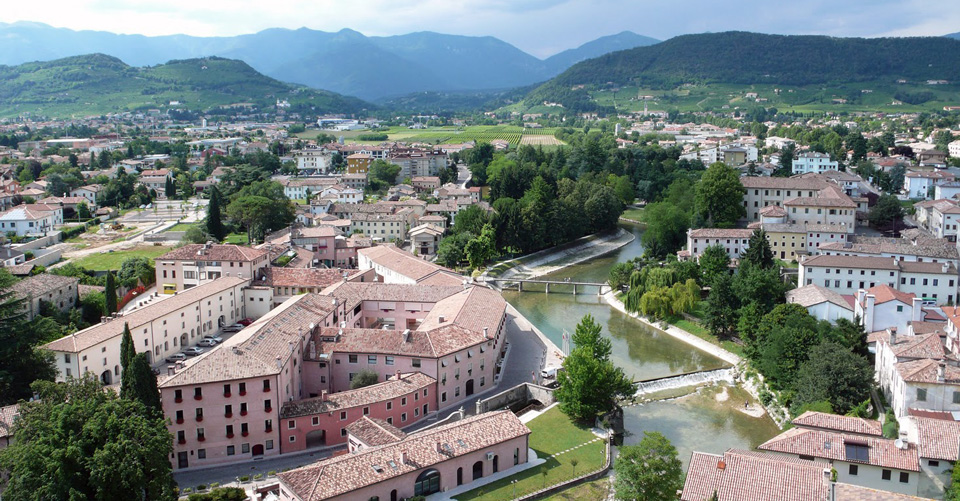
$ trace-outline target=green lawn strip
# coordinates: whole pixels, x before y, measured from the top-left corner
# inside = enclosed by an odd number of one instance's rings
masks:
[[[585,483],[566,489],[544,499],[547,501],[600,501],[606,500],[610,490],[610,482],[608,478],[604,477],[590,482]]]
[[[633,220],[637,221],[641,221],[644,213],[644,209],[627,209],[623,212],[622,217]]]
[[[110,253],[98,253],[89,255],[74,261],[78,266],[97,271],[114,270],[119,270],[122,262],[126,259],[132,257],[145,257],[153,259],[169,251],[170,247],[158,246],[149,246],[126,251],[117,251]]]
[[[169,232],[184,232],[200,223],[178,223],[164,231]]]
[[[594,440],[598,438],[587,427],[576,424],[560,411],[557,406],[526,424],[531,430],[529,441],[530,447],[535,450],[539,458],[547,459],[546,463],[456,496],[457,500],[495,500],[512,498],[515,489],[516,495],[533,492],[548,486],[573,478],[578,475],[599,469],[603,465],[605,448],[603,440]],[[577,461],[575,472],[572,462]],[[543,470],[547,472],[546,478],[542,475]],[[579,447],[568,452],[563,452],[575,447]],[[515,486],[510,482],[517,481]]]
[[[245,233],[231,233],[225,238],[223,243],[227,244],[231,244],[246,245],[248,242],[248,235]]]
[[[711,334],[707,329],[700,325],[684,318],[670,319],[669,323],[696,336],[737,355],[743,357],[743,347],[731,341],[727,340],[721,341]]]
[[[798,263],[794,262],[790,262],[778,259],[777,262],[781,267],[791,269],[796,269],[799,267]]]

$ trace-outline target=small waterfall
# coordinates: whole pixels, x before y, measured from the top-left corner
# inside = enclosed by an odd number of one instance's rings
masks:
[[[734,380],[734,367],[690,373],[640,382],[636,384],[636,391],[635,395],[639,396],[645,394],[674,389],[692,386],[701,386],[709,383],[713,383],[722,381],[732,383]]]

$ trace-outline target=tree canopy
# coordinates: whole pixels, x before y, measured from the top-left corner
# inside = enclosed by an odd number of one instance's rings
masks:
[[[613,410],[617,399],[632,394],[633,385],[620,368],[613,365],[609,358],[612,348],[610,340],[601,336],[601,326],[588,314],[577,326],[573,338],[575,347],[563,363],[563,371],[558,372],[558,380],[560,387],[556,390],[555,395],[560,404],[561,410],[574,419],[582,421],[591,421],[600,414]]]
[[[739,171],[721,162],[716,162],[706,170],[696,188],[695,203],[695,216],[708,227],[733,227],[741,217],[745,216],[746,212],[743,206],[743,199],[744,189],[740,181]]]
[[[644,436],[637,445],[626,445],[620,447],[614,467],[616,473],[615,482],[616,500],[656,501],[676,499],[676,492],[683,487],[683,468],[676,449],[665,436],[658,432],[644,432]]]

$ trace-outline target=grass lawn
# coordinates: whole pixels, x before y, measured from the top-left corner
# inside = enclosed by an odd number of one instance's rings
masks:
[[[592,441],[597,437],[591,433],[589,429],[578,425],[569,419],[557,406],[527,424],[531,431],[529,442],[531,448],[535,450],[540,458],[547,458],[546,463],[456,496],[456,500],[494,500],[511,499],[575,477],[581,474],[596,470],[602,466],[605,459],[603,440]],[[553,455],[588,442],[588,444],[571,451],[554,456]],[[577,463],[574,469],[573,462]]]
[[[642,218],[644,211],[643,209],[628,208],[623,212],[622,217],[633,220],[638,221],[642,221]]]
[[[73,261],[76,264],[85,268],[98,271],[113,270],[119,270],[122,262],[126,259],[132,257],[145,257],[153,259],[169,251],[170,247],[158,246],[142,246],[129,250],[104,253],[95,253]]]
[[[669,319],[668,323],[673,325],[707,341],[739,356],[743,357],[743,347],[729,340],[721,341],[701,325],[681,317],[682,318]]]
[[[601,501],[606,500],[611,489],[611,485],[608,478],[600,478],[600,479],[578,485],[543,499],[547,501]]]
[[[781,266],[781,267],[791,269],[797,269],[799,266],[799,264],[795,262],[780,260],[779,259],[775,261]]]
[[[200,223],[178,223],[164,231],[173,232],[184,232]]]
[[[230,244],[245,245],[249,242],[247,233],[231,233],[224,239],[223,244]]]

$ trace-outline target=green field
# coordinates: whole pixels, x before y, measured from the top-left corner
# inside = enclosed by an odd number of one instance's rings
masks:
[[[648,111],[667,111],[675,109],[682,112],[717,111],[738,109],[748,109],[759,106],[776,108],[780,111],[809,112],[908,112],[941,110],[945,106],[960,105],[960,85],[945,85],[897,84],[890,82],[861,82],[848,84],[797,86],[761,84],[749,85],[710,83],[706,85],[686,85],[670,90],[629,87],[595,90],[590,93],[594,101],[603,106],[614,106],[620,112],[641,112],[644,108],[644,100],[638,100],[636,96],[654,96],[647,103]],[[898,92],[912,93],[929,92],[934,96],[930,101],[914,105],[907,103],[896,105],[892,104]],[[535,106],[524,110],[528,112],[551,112]],[[761,102],[752,97],[748,98],[746,93],[756,93]],[[835,103],[833,99],[847,99],[846,104]]]
[[[644,209],[628,208],[623,212],[622,217],[632,220],[637,221],[641,221],[644,213]]]
[[[164,231],[169,232],[184,232],[193,227],[199,223],[177,223],[177,224]]]
[[[73,261],[73,262],[81,267],[97,271],[118,270],[125,259],[132,257],[145,257],[153,259],[171,250],[169,247],[159,246],[142,246],[129,250],[99,253],[92,254]]]
[[[585,473],[599,469],[605,461],[605,448],[603,440],[594,440],[598,438],[587,428],[576,424],[560,411],[559,407],[555,407],[526,424],[531,431],[529,446],[536,451],[539,458],[548,458],[544,464],[456,496],[456,500],[494,500],[511,499],[575,477]],[[579,447],[574,450],[563,452],[574,447]]]
[[[511,125],[504,125],[488,126],[478,125],[458,127],[453,126],[433,127],[426,129],[410,129],[406,127],[392,127],[375,131],[388,134],[388,141],[417,142],[434,144],[461,143],[470,141],[483,142],[489,142],[495,140],[507,140],[513,148],[520,144],[523,136],[541,136],[552,137],[556,132],[556,128],[529,129]],[[305,139],[315,139],[319,133],[331,134],[338,138],[342,137],[346,143],[372,144],[378,144],[384,141],[362,141],[358,139],[361,135],[373,133],[370,131],[346,131],[342,132],[315,130],[309,130],[296,135]]]

